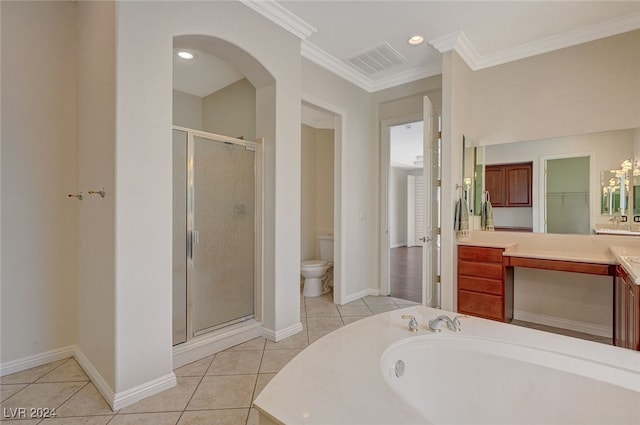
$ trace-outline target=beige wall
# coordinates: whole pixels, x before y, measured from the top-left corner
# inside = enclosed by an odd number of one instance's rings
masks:
[[[301,227],[301,261],[319,259],[317,236],[324,234],[334,234],[334,228],[334,139],[334,131],[327,129],[318,129],[302,124],[302,139],[301,194],[302,198]]]
[[[116,316],[115,293],[115,263],[114,259],[115,243],[115,88],[116,84],[115,65],[115,4],[108,2],[77,2],[78,22],[78,76],[77,80],[78,94],[77,128],[78,144],[77,170],[78,186],[82,191],[103,189],[107,192],[105,198],[94,195],[81,202],[78,223],[78,346],[112,389],[115,385],[115,324]]]
[[[78,201],[66,195],[87,188],[76,186],[76,157],[75,112],[76,108],[75,65],[76,39],[75,4],[70,2],[1,2],[1,84],[2,140],[1,177],[2,217],[1,326],[2,346],[0,355],[3,365],[22,358],[76,344],[76,262],[78,209],[91,200]]]
[[[481,70],[473,73],[471,98],[473,139],[481,144],[488,144],[537,139],[638,127],[640,121],[640,30],[638,30]]]
[[[203,99],[197,96],[174,89],[173,92],[173,125],[184,127],[197,130],[203,130]]]
[[[242,79],[207,96],[202,99],[202,125],[203,130],[211,133],[249,140],[256,140],[256,90],[247,79]]]

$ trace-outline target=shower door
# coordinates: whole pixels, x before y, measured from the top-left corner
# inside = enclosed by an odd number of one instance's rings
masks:
[[[256,143],[197,132],[189,133],[186,152],[186,224],[184,241],[187,269],[186,277],[187,283],[187,339],[254,317],[255,279],[256,179]],[[174,339],[174,343],[185,342]]]

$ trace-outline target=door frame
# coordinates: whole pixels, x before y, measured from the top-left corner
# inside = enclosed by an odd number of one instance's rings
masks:
[[[397,126],[424,120],[423,112],[387,119],[381,121],[381,129],[380,174],[381,178],[380,185],[380,273],[380,282],[379,295],[389,296],[390,292],[390,253],[389,224],[389,207],[390,166],[391,152],[390,145],[391,141],[390,128]]]
[[[308,94],[303,93],[301,97],[301,106],[303,103],[313,107],[323,110],[334,116],[334,221],[333,233],[334,239],[333,289],[333,300],[334,304],[342,305],[349,301],[346,291],[345,280],[346,271],[342,264],[347,264],[344,257],[346,250],[344,244],[344,235],[346,235],[345,222],[342,218],[347,216],[345,209],[347,204],[346,199],[342,198],[346,196],[343,186],[342,176],[346,174],[346,165],[343,160],[344,155],[343,136],[346,132],[345,124],[347,117],[345,110],[316,97]]]
[[[588,157],[590,170],[589,177],[589,197],[590,201],[589,216],[589,228],[592,229],[595,223],[594,218],[595,218],[591,202],[594,188],[599,188],[599,173],[593,173],[594,158],[595,154],[592,152],[580,152],[576,153],[553,154],[545,155],[541,155],[537,163],[538,169],[535,169],[536,163],[534,160],[534,166],[533,173],[538,175],[537,184],[538,182],[538,190],[532,189],[532,201],[533,205],[539,205],[538,209],[534,207],[532,212],[533,226],[534,224],[533,232],[539,232],[546,233],[546,220],[547,210],[546,193],[547,181],[546,164],[548,160]],[[533,185],[537,180],[533,179]]]

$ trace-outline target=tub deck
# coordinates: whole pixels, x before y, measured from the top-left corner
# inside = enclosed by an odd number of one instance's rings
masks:
[[[396,393],[386,381],[381,371],[381,360],[386,350],[399,341],[421,335],[425,338],[457,335],[445,329],[439,335],[427,331],[427,321],[441,314],[449,314],[452,318],[456,313],[417,306],[376,315],[351,324],[337,330],[315,342],[303,351],[276,375],[253,403],[267,423],[296,424],[350,424],[382,425],[395,424],[426,424],[431,423],[422,413],[412,407]],[[573,357],[579,357],[581,361],[602,363],[613,366],[621,371],[620,385],[637,382],[638,399],[640,403],[640,353],[620,348],[477,318],[462,318],[462,336],[478,337],[534,347]],[[421,328],[416,335],[407,331],[407,320],[400,318],[404,313],[416,316]]]

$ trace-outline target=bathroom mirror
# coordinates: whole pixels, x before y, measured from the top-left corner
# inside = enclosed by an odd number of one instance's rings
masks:
[[[481,207],[483,189],[484,185],[484,147],[475,146],[472,140],[463,135],[463,177],[462,181],[463,187],[463,195],[467,202],[469,209],[469,214],[479,216]]]
[[[605,170],[601,172],[601,205],[601,213],[603,216],[624,215],[628,215],[627,207],[628,205],[630,181],[628,176],[629,174],[625,169],[617,170]]]
[[[633,210],[633,216],[640,216],[640,161],[637,159],[633,161],[632,178],[631,176],[632,188],[631,192],[629,195],[633,198],[631,203]],[[636,152],[636,158],[640,155],[640,152]]]
[[[588,216],[590,232],[597,223],[609,223],[609,213],[603,210],[604,195],[601,183],[601,170],[620,170],[623,160],[634,157],[635,146],[640,147],[640,129],[634,128],[527,141],[516,141],[507,143],[483,145],[481,140],[476,140],[472,143],[465,141],[465,171],[467,158],[471,158],[471,154],[467,155],[467,147],[483,148],[484,153],[483,165],[533,162],[532,199],[532,207],[494,208],[494,224],[498,227],[518,229],[528,228],[536,232],[546,232],[547,203],[545,189],[546,184],[544,171],[549,160],[560,158],[589,157],[589,181],[586,195],[581,195],[582,202],[588,202]],[[633,211],[640,215],[640,202],[636,203],[639,208],[634,208],[634,197],[640,199],[640,176],[635,176],[630,186],[632,193],[626,192],[624,205],[626,213]],[[618,198],[617,208],[619,209],[619,194],[610,196],[613,201]],[[571,174],[566,177],[568,184],[572,178]],[[559,199],[569,200],[566,196]],[[571,233],[558,231],[554,233]],[[480,209],[474,208],[474,213]],[[556,204],[563,205],[562,201]],[[478,156],[476,149],[475,158]]]

